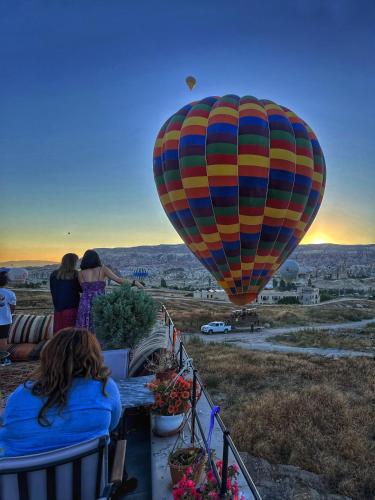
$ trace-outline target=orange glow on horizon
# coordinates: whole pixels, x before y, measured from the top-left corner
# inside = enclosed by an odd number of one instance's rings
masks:
[[[319,232],[312,232],[311,234],[307,233],[303,240],[301,244],[319,244],[330,243],[334,243],[334,242],[331,237],[326,234]],[[347,243],[343,243],[341,244],[345,244]]]
[[[117,242],[112,240],[105,243],[102,241],[90,241],[85,245],[75,245],[72,241],[72,244],[54,245],[47,241],[44,246],[43,242],[31,242],[26,246],[23,241],[17,248],[16,244],[5,247],[1,244],[0,251],[0,262],[13,261],[40,260],[45,261],[60,262],[62,256],[68,252],[73,252],[81,256],[87,248],[101,248],[130,247],[145,245],[174,244],[182,243],[178,236],[171,238],[169,233],[169,237],[164,240],[162,238],[152,241],[148,239],[128,242]],[[309,231],[300,244],[320,244],[324,243],[347,244],[370,244],[375,242],[364,238],[358,238],[352,240],[347,237],[347,231],[339,231],[339,227],[335,227],[331,232],[327,231],[315,230]]]

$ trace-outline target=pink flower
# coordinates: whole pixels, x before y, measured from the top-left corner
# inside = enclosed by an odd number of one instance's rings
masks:
[[[186,475],[188,476],[192,474],[193,470],[191,466],[187,468],[186,471]]]
[[[216,478],[212,470],[209,470],[207,473],[206,477],[208,481],[213,482],[215,480],[216,482]]]
[[[173,499],[176,500],[180,500],[182,497],[184,493],[183,489],[182,488],[178,488],[173,490]]]
[[[232,492],[236,495],[238,495],[239,491],[238,485],[237,484],[233,484],[235,485],[232,485]]]
[[[185,487],[186,489],[186,483],[187,479],[185,475],[184,475],[180,481],[179,482],[177,486],[184,489]]]

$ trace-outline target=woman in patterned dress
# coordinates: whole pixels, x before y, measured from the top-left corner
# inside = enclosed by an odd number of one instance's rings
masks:
[[[82,292],[77,315],[76,327],[85,328],[94,333],[92,318],[92,304],[94,298],[105,293],[106,278],[110,279],[119,284],[126,282],[127,280],[114,274],[110,269],[102,264],[99,256],[95,250],[87,250],[82,259],[80,267],[81,269],[78,274],[78,278],[82,288]],[[143,288],[139,282],[133,282],[139,288]]]

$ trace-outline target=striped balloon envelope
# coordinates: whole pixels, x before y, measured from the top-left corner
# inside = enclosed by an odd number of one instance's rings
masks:
[[[315,218],[322,200],[326,177],[325,160],[316,136],[306,122],[284,106],[250,96],[226,95],[222,97],[208,97],[185,106],[167,120],[157,136],[154,151],[154,176],[161,203],[170,221],[187,246],[214,277],[233,303],[243,306],[253,300],[302,239]]]

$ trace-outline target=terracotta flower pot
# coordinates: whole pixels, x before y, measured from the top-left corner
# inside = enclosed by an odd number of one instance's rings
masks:
[[[154,422],[153,429],[155,433],[159,436],[170,436],[176,434],[179,430],[183,422],[184,418],[184,413],[176,415],[162,415],[154,414]]]
[[[169,457],[168,462],[169,467],[172,481],[172,485],[176,485],[183,477],[186,473],[187,469],[190,467],[193,469],[192,478],[195,483],[199,482],[201,476],[206,462],[207,457],[206,453],[204,449],[195,447],[189,448],[183,448],[175,450]],[[177,463],[179,454],[196,454],[196,460],[192,464],[186,465],[182,465]]]

